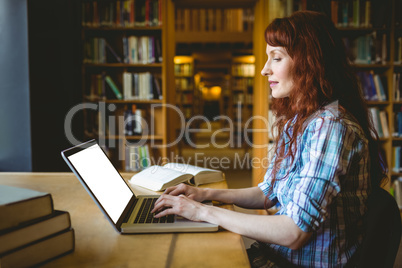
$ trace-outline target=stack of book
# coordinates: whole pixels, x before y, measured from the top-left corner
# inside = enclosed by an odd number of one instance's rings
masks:
[[[162,25],[162,0],[128,0],[106,1],[90,1],[82,1],[82,13],[81,20],[82,26],[91,27],[134,27],[132,26],[141,27],[153,27]]]
[[[162,99],[161,83],[162,85],[161,77],[155,74],[148,72],[135,73],[129,72],[124,72],[122,82],[123,80],[123,99],[128,100],[143,100]]]
[[[54,210],[52,197],[50,194],[22,188],[0,185],[0,267],[4,268],[9,267],[27,267],[43,263],[73,251],[74,249],[74,231],[71,227],[71,222],[69,212]]]
[[[176,32],[242,32],[251,31],[253,27],[254,17],[254,13],[252,8],[228,8],[224,9],[220,8],[179,8],[176,9]]]
[[[387,87],[387,81],[384,77],[380,77],[379,74],[376,74],[372,72],[367,72],[361,71],[356,74],[359,80],[364,98],[369,101],[387,101],[386,89]]]
[[[150,166],[151,164],[151,158],[149,149],[148,145],[130,145],[125,148],[125,171],[139,171],[144,169]]]
[[[401,154],[402,150],[401,151],[402,147],[400,146],[394,146],[392,149],[392,171],[396,173],[398,173],[402,172]]]
[[[370,113],[374,124],[374,126],[378,134],[379,138],[388,138],[390,135],[390,131],[388,125],[387,114],[385,110],[381,110],[376,107],[370,107],[369,110]]]
[[[126,136],[141,135],[143,134],[144,127],[146,127],[146,122],[144,118],[145,117],[145,113],[143,109],[137,109],[135,104],[129,105],[125,107],[124,116],[124,133]]]
[[[131,64],[145,64],[158,63],[162,62],[161,46],[161,42],[159,38],[154,36],[130,36],[126,37],[123,37],[122,41],[123,45],[123,55],[124,63]]]

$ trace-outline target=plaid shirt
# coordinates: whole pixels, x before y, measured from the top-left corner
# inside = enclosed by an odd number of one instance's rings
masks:
[[[290,163],[291,159],[283,159],[275,184],[271,185],[273,160],[265,175],[264,181],[258,185],[267,197],[271,200],[279,203],[281,207],[276,215],[288,215],[304,232],[313,232],[310,240],[301,248],[297,250],[292,250],[286,247],[272,244],[264,244],[263,246],[276,255],[298,266],[319,267],[325,267],[344,266],[356,251],[362,241],[362,217],[366,210],[366,202],[370,188],[369,181],[369,161],[368,142],[360,126],[348,116],[338,117],[336,113],[328,109],[320,112],[309,121],[298,141],[298,146],[293,164]],[[283,143],[288,144],[287,135],[283,135]],[[290,150],[286,146],[285,151]]]

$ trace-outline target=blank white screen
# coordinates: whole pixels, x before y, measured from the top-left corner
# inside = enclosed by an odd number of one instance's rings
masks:
[[[115,224],[117,222],[120,216],[127,205],[133,194],[128,186],[123,180],[120,175],[103,152],[101,148],[96,144],[70,156],[68,158],[92,192]]]

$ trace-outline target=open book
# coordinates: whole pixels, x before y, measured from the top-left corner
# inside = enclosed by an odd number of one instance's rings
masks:
[[[153,165],[132,176],[132,177],[129,181],[131,184],[140,186],[155,191],[161,191],[167,188],[178,184],[184,182],[197,186],[201,184],[216,182],[224,180],[224,173],[218,170],[208,169],[186,164],[173,163],[169,163],[163,166]]]

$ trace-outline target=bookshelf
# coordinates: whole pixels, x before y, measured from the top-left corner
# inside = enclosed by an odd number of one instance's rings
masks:
[[[119,1],[115,0],[97,1],[90,1],[82,0],[81,4],[82,22],[82,85],[83,99],[87,109],[84,109],[84,128],[86,137],[98,139],[100,143],[118,169],[122,171],[136,171],[150,164],[160,164],[167,161],[169,148],[164,145],[169,144],[171,134],[167,127],[170,110],[165,105],[172,102],[173,94],[169,94],[168,88],[174,87],[173,71],[173,64],[174,46],[168,42],[168,37],[174,36],[174,32],[171,26],[173,20],[167,14],[173,10],[171,0],[133,0]]]
[[[192,42],[238,42],[242,43],[246,41],[252,42],[252,32],[254,17],[253,5],[255,1],[211,1],[184,1],[176,0],[177,9],[175,13],[176,19],[176,42],[188,42],[189,39]]]
[[[252,128],[252,125],[249,120],[253,115],[253,93],[255,70],[255,59],[254,55],[247,55],[245,56],[236,56],[232,57],[231,74],[231,98],[230,104],[232,117],[235,123],[235,140],[239,140],[243,141],[241,146],[247,149],[252,141],[251,134],[244,138],[244,128]]]
[[[195,91],[197,93],[199,108],[194,114],[203,115],[211,120],[218,115],[229,115],[230,109],[229,110],[230,86],[230,77],[231,59],[232,55],[230,51],[225,50],[225,51],[220,50],[218,51],[199,51],[191,53],[194,60],[194,73]],[[211,106],[208,105],[212,102],[216,103]]]
[[[395,39],[391,40],[393,47],[392,51],[391,56],[393,60],[392,87],[393,97],[394,97],[392,110],[393,114],[392,118],[393,122],[392,137],[392,174],[393,179],[399,179],[402,175],[401,165],[402,132],[402,100],[401,96],[402,90],[402,83],[401,79],[402,69],[402,10],[401,12],[402,4],[400,1],[394,1],[394,5],[393,8],[394,12],[393,21],[394,38]]]
[[[199,102],[197,91],[195,90],[194,73],[194,59],[190,56],[175,56],[174,60],[175,76],[176,100],[176,106],[181,110],[186,122],[194,115],[198,114]]]
[[[199,93],[194,73],[194,58],[191,56],[180,55],[182,56],[175,56],[174,58],[175,90],[176,106],[180,111],[181,116],[180,123],[176,125],[176,131],[178,137],[182,132],[186,125],[193,116],[200,114],[201,107]],[[183,146],[188,144],[187,136],[183,136],[178,143],[178,154],[181,155]],[[190,140],[193,140],[194,135],[188,133],[186,134],[190,136]]]

